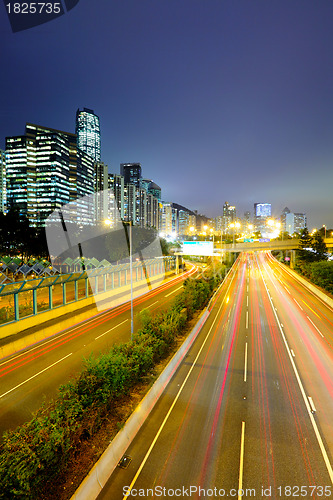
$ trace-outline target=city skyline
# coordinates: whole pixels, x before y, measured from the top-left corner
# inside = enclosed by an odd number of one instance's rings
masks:
[[[285,205],[295,212],[307,212],[309,228],[322,225],[333,226],[333,215],[331,189],[333,180],[332,116],[333,104],[331,92],[333,80],[332,58],[330,52],[333,40],[331,29],[333,6],[328,2],[271,2],[267,4],[257,1],[235,5],[212,0],[204,4],[185,1],[181,3],[171,0],[162,5],[147,2],[106,5],[103,10],[82,2],[68,14],[50,23],[13,35],[3,16],[0,40],[5,49],[3,63],[9,70],[3,73],[0,136],[0,148],[4,149],[5,137],[22,134],[26,122],[75,132],[75,109],[86,107],[95,111],[101,122],[101,158],[109,167],[110,172],[119,172],[120,162],[140,162],[147,178],[155,180],[162,188],[163,199],[178,203],[211,217],[220,216],[225,199],[235,205],[239,214],[251,209],[256,202],[272,203],[272,215],[280,216]],[[95,37],[85,36],[91,27]]]

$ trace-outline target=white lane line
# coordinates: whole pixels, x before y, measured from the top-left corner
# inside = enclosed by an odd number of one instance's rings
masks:
[[[246,341],[245,346],[245,353],[244,370],[244,382],[246,382],[247,378],[247,360],[248,348],[248,344]]]
[[[247,284],[247,293],[249,290],[249,286]]]
[[[294,297],[294,300],[301,310],[303,311],[303,309],[296,299]]]
[[[143,309],[147,309],[153,306],[159,302],[158,300],[148,306]]]
[[[247,307],[249,303],[249,298],[247,294]]]
[[[308,396],[308,398],[312,411],[312,412],[316,412],[316,409],[312,399],[312,397]]]
[[[291,353],[285,336],[283,331],[278,317],[272,303],[270,298],[272,308],[284,342],[287,352],[301,392],[311,422],[319,445],[330,479],[333,484],[333,469],[326,451],[322,438],[315,420],[313,416],[311,408],[308,400],[306,396],[304,388],[297,369]],[[263,272],[260,270],[261,276]],[[267,286],[265,290],[267,291]]]
[[[168,294],[164,296],[167,297],[168,297],[179,290],[183,288],[183,286],[179,287]]]
[[[0,394],[0,399],[18,388],[36,377],[46,371],[59,363],[67,358],[72,355],[72,352],[61,359],[52,364],[24,381],[19,384],[13,388],[9,390],[1,395]]]
[[[244,453],[244,445],[245,427],[245,423],[246,422],[242,421],[241,438],[240,462],[239,473],[238,494],[238,500],[242,500],[243,498],[242,491],[243,477],[243,473]]]
[[[246,311],[246,329],[248,329],[248,325],[249,315],[248,311]]]
[[[290,296],[291,294],[288,289],[284,286],[285,289]]]
[[[320,335],[324,338],[324,336],[313,322],[309,316],[307,316],[307,317],[312,324],[316,329]]]
[[[130,320],[128,319],[127,319],[122,322],[118,324],[112,328],[108,330],[102,334],[96,337],[95,336],[95,340],[96,340],[110,332],[116,328],[120,326]]]
[[[127,499],[131,495],[131,491],[139,476],[153,449],[174,407],[178,400],[189,377],[192,371],[196,365],[198,359],[207,341],[213,328],[221,310],[224,304],[224,300],[223,300],[217,312],[214,320],[210,328],[192,365],[189,371],[177,393],[174,400],[167,413],[152,442],[136,473],[131,483],[128,488],[127,492],[123,498],[123,500]],[[232,280],[229,285],[226,294],[231,286]]]
[[[295,353],[294,353],[293,349],[290,349],[292,356],[295,357]]]

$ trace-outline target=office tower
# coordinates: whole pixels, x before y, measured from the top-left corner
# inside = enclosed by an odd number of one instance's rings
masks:
[[[142,171],[141,164],[139,163],[121,163],[120,166],[120,174],[125,177],[124,178],[124,183],[127,184],[133,184],[135,187],[140,188],[140,181],[142,177]]]
[[[281,224],[281,231],[283,232],[287,231],[286,226],[286,218],[287,214],[290,214],[290,209],[287,207],[285,207],[282,213],[280,218]]]
[[[5,213],[6,211],[6,166],[5,155],[5,151],[1,150],[0,151],[0,213]]]
[[[100,121],[98,116],[94,112],[94,111],[87,108],[83,108],[83,110],[78,109],[76,113],[76,125],[75,132],[77,136],[77,145],[80,149],[86,153],[96,161],[101,161],[101,144]]]
[[[307,225],[307,219],[306,214],[302,213],[292,213],[290,212],[286,214],[285,218],[285,222],[284,231],[288,232],[291,236],[295,233],[299,233],[300,234]]]
[[[254,206],[254,222],[255,228],[256,230],[261,232],[262,236],[266,233],[268,229],[267,224],[268,219],[271,217],[271,204],[267,203],[255,203]]]
[[[249,211],[245,211],[244,214],[244,223],[247,224],[251,223],[251,212]]]
[[[267,203],[255,203],[254,206],[254,212],[255,218],[259,218],[257,217],[264,218],[271,217],[271,204]]]
[[[23,214],[27,216],[31,225],[36,226],[43,226],[46,218],[55,210],[68,203],[93,193],[94,189],[94,162],[92,158],[77,148],[75,134],[27,123],[24,136],[6,137],[6,157],[7,199],[8,207],[15,207]],[[81,224],[89,224],[93,222],[94,216],[93,200],[80,201],[77,205],[77,210],[73,212],[73,219]]]

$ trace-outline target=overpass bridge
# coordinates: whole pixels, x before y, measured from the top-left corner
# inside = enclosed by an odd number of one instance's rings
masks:
[[[225,252],[236,252],[268,250],[295,250],[299,248],[300,239],[292,238],[294,239],[280,240],[265,241],[243,242],[239,242],[227,244],[218,245],[214,245],[213,252],[208,255],[206,253],[201,255],[211,256],[215,256],[220,255]],[[327,248],[333,248],[333,237],[324,239]],[[175,252],[176,255],[185,255],[189,255],[188,251],[184,254],[183,251]],[[198,255],[197,253],[192,255]]]
[[[293,239],[265,241],[241,242],[230,243],[230,244],[211,245],[211,251],[207,252],[205,247],[205,253],[200,254],[200,244],[197,249],[194,245],[192,250],[196,253],[189,253],[188,248],[184,254],[183,250],[175,252],[175,256],[193,255],[199,256],[222,257],[225,253],[260,251],[287,250],[291,250],[291,265],[293,265],[295,258],[295,250],[299,248],[300,239],[294,237]],[[325,238],[324,241],[328,249],[333,248],[333,238]]]

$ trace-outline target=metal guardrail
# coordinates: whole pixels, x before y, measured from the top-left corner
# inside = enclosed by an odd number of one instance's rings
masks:
[[[129,284],[131,279],[130,274],[130,264],[109,265],[87,270],[42,277],[10,283],[0,284],[0,327],[12,322],[52,309],[121,287]],[[170,271],[176,268],[176,262],[173,256],[146,260],[143,267],[141,262],[133,262],[132,281],[137,282],[150,277]]]

